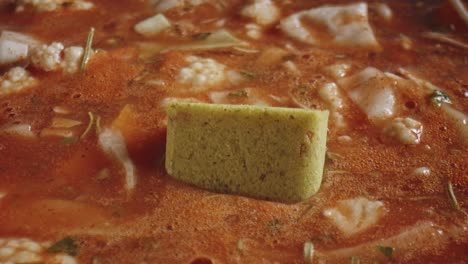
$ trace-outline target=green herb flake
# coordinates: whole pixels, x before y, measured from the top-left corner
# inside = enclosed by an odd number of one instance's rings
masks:
[[[85,47],[82,61],[80,67],[80,71],[84,71],[89,60],[89,58],[92,46],[94,35],[95,30],[94,27],[91,27],[87,37],[86,43]]]
[[[72,137],[67,137],[63,138],[63,139],[61,143],[65,145],[71,145],[77,143],[79,141],[79,137],[75,136],[70,136]]]
[[[432,103],[438,107],[441,107],[443,103],[451,104],[452,103],[451,99],[448,94],[440,90],[434,90],[434,92],[430,95],[430,99]]]
[[[393,254],[394,248],[392,247],[385,246],[379,245],[376,246],[379,251],[387,257],[390,258],[394,255]]]
[[[454,209],[459,210],[460,210],[460,206],[455,195],[453,188],[453,186],[450,180],[447,183],[447,191],[449,198],[450,201]]]
[[[78,247],[75,240],[71,237],[65,237],[65,238],[55,243],[46,250],[49,253],[63,253],[67,254],[71,256],[76,256],[78,253]]]
[[[350,260],[350,264],[360,264],[360,258],[357,256],[352,256]]]
[[[234,91],[229,93],[228,95],[231,96],[244,97],[248,97],[248,93],[246,91],[242,90],[237,90],[239,91]]]
[[[210,32],[202,32],[200,33],[199,33],[192,35],[192,38],[195,40],[204,40],[208,38],[212,33]]]
[[[256,74],[245,70],[241,70],[240,73],[245,76],[249,78],[255,78],[256,76]]]
[[[314,244],[311,242],[309,241],[304,243],[304,263],[308,264],[312,264],[313,260],[314,250]]]

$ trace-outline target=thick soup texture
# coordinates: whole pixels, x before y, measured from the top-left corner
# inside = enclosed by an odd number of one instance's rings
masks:
[[[0,263],[465,263],[468,258],[468,4],[463,1],[318,1],[262,0],[121,0],[2,0],[0,8]],[[165,107],[171,101],[239,104],[330,110],[325,170],[320,191],[307,200],[293,205],[212,192],[181,183],[167,175],[164,166],[167,122]]]

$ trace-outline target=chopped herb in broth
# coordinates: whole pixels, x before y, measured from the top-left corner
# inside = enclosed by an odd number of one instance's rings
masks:
[[[378,245],[376,246],[379,251],[384,255],[389,258],[392,258],[394,250],[394,248],[386,246]]]
[[[94,27],[91,27],[88,34],[86,42],[85,47],[83,58],[80,66],[80,70],[83,71],[84,71],[88,63],[90,54],[92,51],[92,46],[94,37],[94,33],[95,31]]]
[[[447,184],[447,191],[450,202],[455,210],[460,210],[460,206],[455,195],[453,188],[452,182],[450,181],[448,181]]]
[[[436,90],[430,95],[430,99],[433,104],[439,107],[444,103],[446,103],[451,104],[452,102],[449,96],[444,92],[440,90]]]

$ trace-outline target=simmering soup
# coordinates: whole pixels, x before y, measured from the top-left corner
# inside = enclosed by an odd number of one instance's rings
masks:
[[[396,263],[464,263],[468,258],[468,3],[459,0],[399,1],[215,0],[0,0],[0,263]],[[318,192],[306,201],[288,204],[210,191],[183,183],[169,176],[164,167],[167,123],[166,106],[172,102],[195,102],[329,110],[326,158],[322,183]]]

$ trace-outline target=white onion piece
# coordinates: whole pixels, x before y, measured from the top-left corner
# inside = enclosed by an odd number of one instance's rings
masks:
[[[21,136],[28,138],[35,138],[36,136],[31,130],[31,125],[25,124],[16,124],[14,125],[13,125],[3,128],[2,131],[8,134],[13,134]]]
[[[368,67],[359,73],[347,78],[340,80],[339,81],[340,86],[345,88],[348,92],[349,96],[354,103],[358,105],[361,110],[367,114],[368,118],[372,120],[383,119],[393,116],[395,111],[396,97],[393,90],[390,85],[395,81],[390,79],[379,70],[371,67]]]
[[[283,68],[290,74],[294,76],[299,76],[301,75],[301,71],[300,71],[295,63],[291,61],[287,61],[282,63]]]
[[[346,76],[351,67],[351,65],[346,63],[337,63],[339,64],[334,64],[326,67],[324,68],[324,72],[336,80],[337,80]]]
[[[171,26],[171,24],[167,18],[163,15],[162,14],[158,14],[156,15],[148,18],[138,23],[134,26],[134,30],[140,34],[146,37],[149,37],[154,36],[160,33]]]
[[[391,72],[384,72],[384,74],[388,77],[393,79],[398,82],[399,81],[405,80],[403,78]]]
[[[454,121],[461,134],[462,139],[465,144],[468,144],[468,116],[462,112],[457,110],[453,108],[449,105],[447,104],[443,104],[442,107],[441,107],[448,117]]]
[[[281,20],[279,28],[288,36],[304,43],[321,46],[331,44],[345,47],[380,48],[379,44],[368,21],[368,7],[366,2],[359,2],[347,5],[325,5],[295,13]],[[323,33],[318,33],[325,29],[329,35],[324,38]]]
[[[182,5],[184,1],[182,0],[154,0],[152,1],[156,6],[156,11],[160,12],[164,12],[175,7]]]
[[[318,94],[320,98],[331,106],[336,110],[344,108],[343,107],[343,102],[339,92],[339,90],[336,84],[332,82],[328,82],[323,85],[322,86],[319,91]]]
[[[464,4],[461,0],[449,0],[450,4],[451,3],[455,10],[461,18],[465,23],[468,27],[468,12]]]
[[[128,154],[126,145],[123,137],[120,132],[107,128],[99,134],[99,144],[104,152],[115,157],[121,163],[125,170],[125,186],[124,186],[127,191],[132,191],[135,187],[137,183],[137,178],[135,174],[135,167]]]
[[[3,39],[17,42],[25,44],[29,46],[30,47],[41,44],[40,43],[40,42],[33,38],[29,36],[24,34],[11,31],[3,30],[1,36],[0,34],[0,39]]]
[[[218,104],[225,104],[229,102],[228,97],[230,92],[228,91],[213,91],[208,94],[208,96],[213,103]]]
[[[14,63],[26,58],[28,54],[28,46],[25,44],[18,42],[10,40],[2,39],[0,37],[0,65],[3,64],[7,64]]]
[[[0,36],[0,64],[4,64],[13,63],[18,61],[27,57],[29,52],[30,48],[40,44],[38,41],[31,37],[24,34],[18,33],[16,32],[3,30]]]
[[[379,90],[371,91],[367,89],[359,89],[351,91],[349,93],[350,98],[365,112],[370,119],[380,118],[384,118],[392,116],[394,112],[395,96],[393,92],[390,88],[385,87]]]
[[[330,117],[332,117],[334,121],[336,126],[340,127],[344,127],[346,124],[343,115],[339,112],[343,107],[343,101],[339,90],[337,85],[333,82],[328,82],[323,84],[321,88],[319,89],[318,94],[321,99],[326,102],[329,107],[331,111]]]

